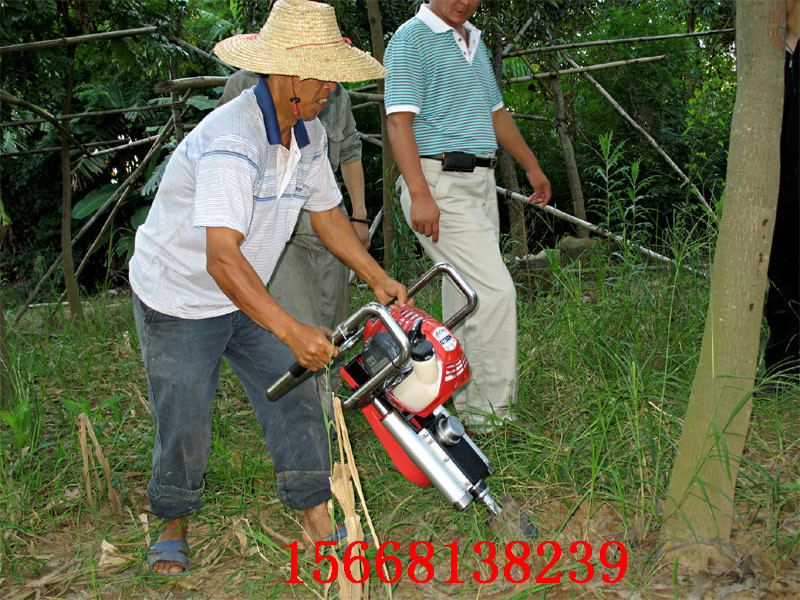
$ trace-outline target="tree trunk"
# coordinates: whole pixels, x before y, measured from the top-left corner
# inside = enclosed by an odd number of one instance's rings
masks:
[[[380,115],[382,148],[383,198],[383,268],[388,271],[392,268],[394,260],[393,248],[395,237],[393,202],[394,202],[394,186],[397,176],[397,171],[387,131],[385,106],[382,101],[379,105]],[[382,63],[385,48],[383,36],[382,22],[378,0],[367,0],[373,56]],[[377,80],[378,93],[382,95],[384,91],[384,80]]]
[[[0,410],[6,410],[10,407],[11,391],[8,378],[9,368],[9,355],[6,343],[5,330],[5,316],[3,311],[2,298],[2,288],[3,284],[2,277],[0,274]],[[0,251],[2,251],[4,237],[6,228],[3,222],[2,215],[0,215]]]
[[[66,137],[62,137],[61,152],[62,187],[61,236],[61,245],[63,260],[63,268],[65,287],[72,320],[76,322],[81,322],[83,317],[76,275],[75,275],[71,241],[71,194],[72,188],[70,158],[70,143]],[[69,46],[66,51],[68,56],[63,114],[71,113],[71,100],[73,89],[74,62],[75,46]]]
[[[782,108],[783,26],[783,3],[738,1],[736,34],[738,85],[731,132],[724,208],[712,271],[712,287],[701,352],[668,491],[662,535],[667,553],[676,552],[685,565],[705,567],[710,558],[720,558],[722,545],[729,539],[734,513],[734,492],[752,406],[751,394],[756,371],[768,261],[776,211],[779,176],[779,146]]]
[[[573,205],[573,214],[582,220],[586,220],[584,200],[579,172],[575,158],[574,149],[567,127],[567,115],[563,93],[560,83],[560,78],[554,77],[551,81],[551,86],[555,107],[556,129],[559,138],[568,178]],[[577,235],[581,238],[589,238],[589,230],[583,227],[577,227]]]
[[[515,202],[506,202],[508,210],[510,234],[515,243],[511,245],[510,251],[513,256],[524,256],[529,254],[528,237],[525,216],[525,205]],[[507,189],[516,192],[520,190],[513,156],[503,148],[499,148],[498,155],[498,163],[501,185]],[[492,50],[492,61],[498,86],[502,86],[502,68],[503,52],[502,37],[497,35]]]

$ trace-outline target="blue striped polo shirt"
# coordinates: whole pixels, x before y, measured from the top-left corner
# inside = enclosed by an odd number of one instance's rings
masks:
[[[261,78],[257,85],[205,117],[180,144],[171,156],[146,221],[137,231],[129,278],[132,289],[146,305],[168,315],[190,319],[210,318],[232,312],[237,308],[206,270],[206,227],[224,227],[238,231],[245,237],[239,249],[266,286],[302,209],[317,211],[329,210],[339,204],[341,197],[327,157],[327,137],[320,120],[300,121],[293,127],[290,150],[283,147],[276,113],[268,87]],[[280,154],[285,158],[285,168],[281,163]]]
[[[503,100],[492,69],[487,49],[480,39],[481,32],[468,22],[464,24],[469,33],[469,44],[426,5],[422,5],[417,15],[399,27],[388,45],[384,57],[387,74],[385,85],[385,104],[387,114],[398,112],[412,112],[416,114],[413,130],[421,156],[449,151],[462,151],[478,154],[495,152],[497,145],[491,113],[503,107]]]

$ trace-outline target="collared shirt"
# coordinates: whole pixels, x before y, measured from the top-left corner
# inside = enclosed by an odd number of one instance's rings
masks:
[[[358,135],[348,92],[338,83],[336,89],[332,92],[324,109],[319,113],[318,117],[325,129],[328,137],[328,158],[335,173],[341,163],[348,163],[362,160],[362,143]],[[259,75],[251,71],[241,70],[230,76],[220,99],[220,105],[224,104],[236,97],[245,89],[255,86],[260,79]]]
[[[492,69],[488,51],[480,39],[481,32],[467,21],[464,26],[468,33],[469,42],[440,18],[426,5],[421,5],[417,15],[399,27],[389,43],[384,56],[384,63],[387,70],[385,100],[387,114],[398,112],[411,112],[416,115],[413,128],[420,155],[434,154],[447,151],[464,151],[478,154],[493,153],[497,147],[491,114],[503,107],[503,100]]]
[[[283,147],[275,110],[267,85],[263,82],[209,114],[178,146],[168,164],[146,222],[137,230],[135,251],[130,266],[130,282],[134,291],[145,304],[160,312],[181,318],[198,319],[222,315],[237,309],[206,270],[206,227],[226,227],[240,232],[244,237],[240,250],[266,286],[286,242],[292,234],[300,208],[320,212],[335,207],[342,199],[326,156],[326,134],[319,120],[298,123],[292,130],[291,150]],[[278,156],[285,152],[286,166],[281,173]]]

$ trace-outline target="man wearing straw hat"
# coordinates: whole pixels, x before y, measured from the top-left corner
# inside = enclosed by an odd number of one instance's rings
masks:
[[[322,369],[337,352],[326,337],[326,329],[297,321],[272,298],[265,288],[302,207],[310,211],[313,228],[328,247],[370,285],[382,304],[395,297],[402,306],[408,298],[406,288],[389,277],[364,249],[338,205],[342,199],[325,153],[326,135],[317,117],[338,80],[355,81],[384,77],[385,71],[375,59],[353,47],[341,36],[332,7],[306,0],[277,0],[260,34],[232,36],[216,45],[215,53],[229,64],[263,74],[257,86],[209,114],[180,144],[170,159],[146,223],[139,228],[130,270],[136,324],[147,374],[150,405],[156,427],[152,476],[147,491],[153,513],[166,521],[165,529],[149,550],[148,563],[154,573],[173,575],[189,569],[186,517],[199,511],[211,441],[211,410],[223,356],[244,386],[260,425],[277,473],[279,497],[289,506],[304,511],[303,538],[310,542],[334,536],[326,505],[330,495],[328,442],[322,409],[310,380],[272,404],[265,399],[266,387],[286,371],[294,360],[310,370]]]
[[[349,315],[350,285],[351,271],[327,249],[311,225],[309,211],[301,210],[296,226],[273,273],[268,289],[273,298],[299,320],[333,328]],[[342,85],[338,83],[318,117],[328,136],[327,155],[334,174],[339,169],[352,206],[352,214],[349,219],[357,236],[366,249],[370,247],[369,225],[365,203],[365,187],[362,160],[362,144],[358,134],[349,96]],[[218,104],[223,105],[258,83],[260,76],[252,71],[239,70],[228,79]],[[325,369],[318,372],[316,377],[317,391],[326,408],[330,409],[331,394],[338,390],[339,376],[337,372]],[[344,202],[339,207],[345,212]]]

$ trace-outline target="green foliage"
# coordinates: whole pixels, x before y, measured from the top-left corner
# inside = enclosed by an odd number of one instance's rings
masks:
[[[72,212],[72,217],[76,219],[82,219],[91,215],[97,211],[116,191],[119,187],[119,184],[109,184],[98,190],[93,190],[74,206]]]

